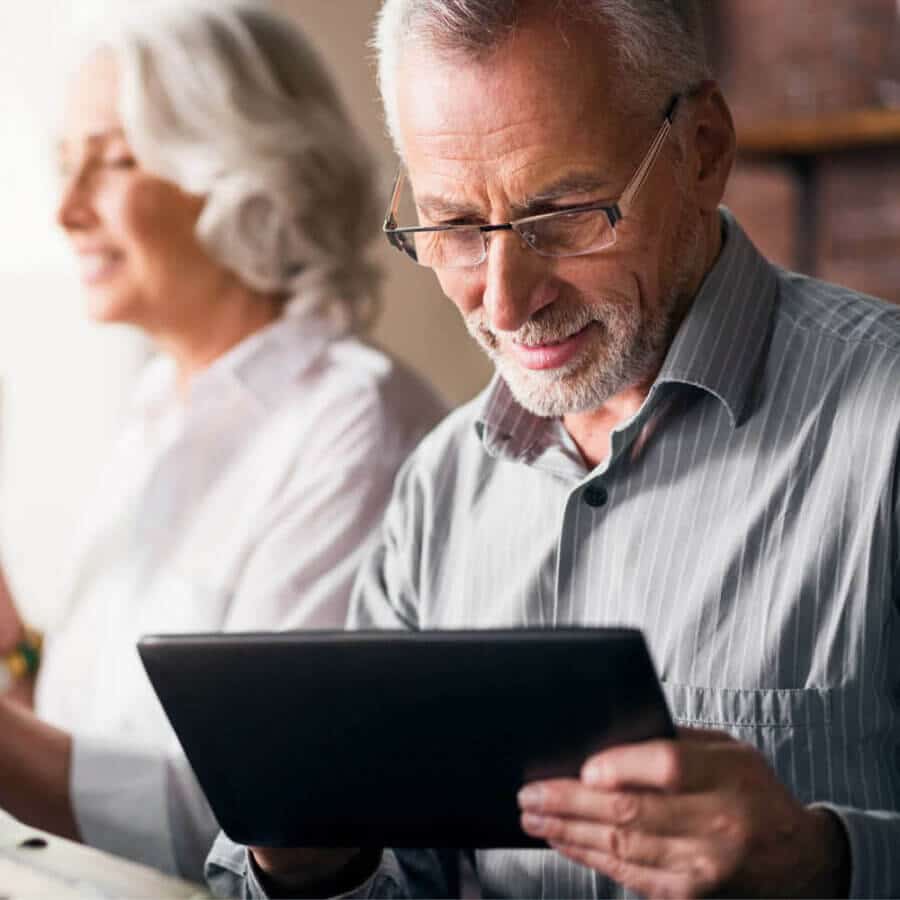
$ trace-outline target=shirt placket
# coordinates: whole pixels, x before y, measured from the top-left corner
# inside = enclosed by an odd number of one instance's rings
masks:
[[[597,535],[615,504],[617,483],[624,473],[623,468],[628,465],[627,452],[651,416],[655,405],[652,394],[634,417],[612,432],[610,453],[606,459],[585,475],[571,488],[565,503],[559,532],[555,586],[552,597],[552,608],[546,612],[547,620],[554,627],[582,625],[595,620],[597,611],[590,599],[592,573],[600,564]]]

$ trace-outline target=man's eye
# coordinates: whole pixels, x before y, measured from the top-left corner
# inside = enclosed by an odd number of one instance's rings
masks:
[[[533,207],[528,210],[531,215],[537,215],[549,213],[565,213],[584,210],[587,207],[595,207],[605,204],[606,200],[588,197],[568,200],[557,199],[537,207]]]
[[[473,216],[458,216],[447,218],[437,216],[433,217],[426,215],[420,215],[421,224],[431,227],[470,226],[483,224],[482,220],[480,220]]]
[[[601,213],[596,210],[585,210],[576,207],[569,210],[559,210],[560,216],[558,221],[565,222],[574,223],[591,220]]]

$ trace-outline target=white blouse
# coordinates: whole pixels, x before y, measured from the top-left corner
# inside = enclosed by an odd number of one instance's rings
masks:
[[[36,711],[42,718],[74,734],[71,794],[77,822],[86,843],[196,879],[218,828],[142,668],[134,645],[139,636],[153,632],[270,630],[312,627],[343,627],[353,576],[387,501],[395,472],[421,435],[441,416],[441,404],[423,383],[380,352],[355,339],[336,337],[327,321],[288,316],[247,338],[195,378],[186,399],[177,396],[174,366],[168,358],[152,361],[138,385],[135,400],[81,525],[70,570],[67,612],[60,630],[49,639],[37,687]]]

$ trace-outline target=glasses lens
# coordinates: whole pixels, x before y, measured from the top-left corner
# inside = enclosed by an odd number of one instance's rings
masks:
[[[484,256],[484,240],[482,234],[476,229],[446,230],[448,231],[419,232],[414,234],[415,258],[420,264],[434,268],[460,268],[479,264]]]
[[[461,229],[442,231],[406,231],[402,229],[438,224],[421,218],[408,183],[404,181],[392,218],[402,230],[388,233],[387,237],[391,243],[421,265],[433,268],[460,268],[478,265],[484,259],[484,239],[477,229]]]
[[[593,210],[557,214],[521,224],[516,230],[537,253],[548,256],[561,257],[585,254],[605,248],[615,242],[615,232],[605,211],[601,210]]]

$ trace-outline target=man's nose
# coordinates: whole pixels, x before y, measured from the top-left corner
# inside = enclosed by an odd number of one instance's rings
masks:
[[[496,331],[515,332],[539,310],[556,299],[558,292],[551,277],[550,270],[546,260],[525,246],[514,232],[498,231],[491,234],[489,240],[482,302],[491,328]]]

